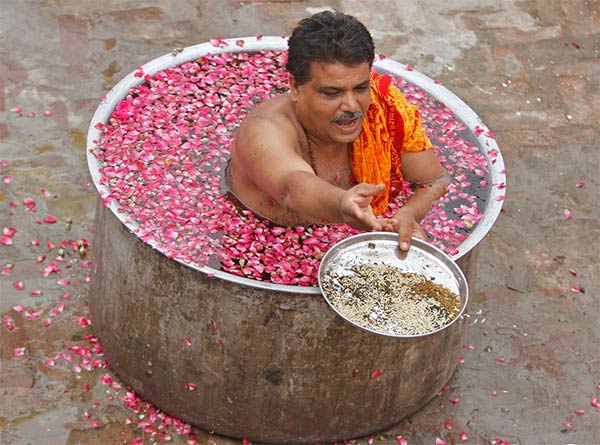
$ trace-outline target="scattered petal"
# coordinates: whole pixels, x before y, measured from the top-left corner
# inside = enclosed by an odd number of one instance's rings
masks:
[[[399,435],[400,436],[396,436],[396,441],[397,441],[399,445],[408,445],[408,441],[403,437]]]

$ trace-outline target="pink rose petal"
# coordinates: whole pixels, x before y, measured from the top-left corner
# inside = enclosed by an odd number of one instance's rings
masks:
[[[396,441],[397,441],[399,445],[408,445],[408,442],[404,437],[400,436],[396,436]]]
[[[191,391],[195,391],[197,389],[197,385],[193,383],[186,383],[185,386],[185,388]]]
[[[382,375],[382,373],[381,369],[376,369],[371,373],[371,377],[376,379],[380,379]]]

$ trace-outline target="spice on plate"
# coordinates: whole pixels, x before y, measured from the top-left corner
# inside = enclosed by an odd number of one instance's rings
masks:
[[[369,330],[389,335],[421,335],[437,330],[450,323],[460,312],[461,304],[459,296],[447,288],[428,279],[421,274],[403,272],[394,267],[384,264],[358,264],[351,268],[351,274],[341,274],[330,271],[323,276],[322,287],[330,302],[338,312],[350,321]]]

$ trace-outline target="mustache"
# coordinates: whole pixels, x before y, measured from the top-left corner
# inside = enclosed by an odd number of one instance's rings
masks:
[[[357,118],[362,118],[364,114],[360,109],[359,111],[353,112],[345,112],[339,115],[334,117],[332,120],[334,122],[338,122],[344,120],[349,120]]]

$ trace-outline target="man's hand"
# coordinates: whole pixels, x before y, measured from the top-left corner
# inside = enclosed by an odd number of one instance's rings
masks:
[[[361,183],[344,192],[340,205],[340,211],[343,221],[351,226],[360,230],[372,230],[377,231],[382,230],[383,226],[376,218],[370,205],[372,198],[384,192],[385,188],[385,184],[372,185],[374,184]]]
[[[411,208],[409,207],[401,207],[393,217],[394,225],[394,230],[398,233],[399,237],[398,243],[401,250],[406,251],[410,248],[411,238],[413,237],[425,240],[427,237],[426,233],[417,220]]]

